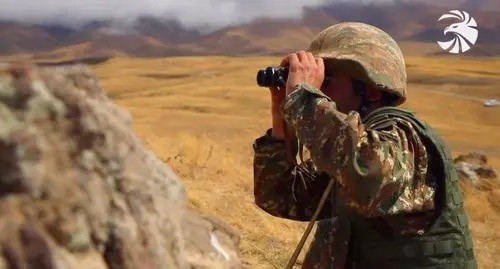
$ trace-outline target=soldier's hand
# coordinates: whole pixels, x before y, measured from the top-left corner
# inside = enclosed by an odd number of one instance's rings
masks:
[[[303,83],[307,83],[319,89],[323,83],[324,77],[324,63],[322,58],[315,58],[312,53],[301,50],[295,53],[293,53],[284,58],[281,63],[281,66],[289,66],[289,72],[286,87],[286,93],[287,95],[293,92],[295,87],[299,84]]]

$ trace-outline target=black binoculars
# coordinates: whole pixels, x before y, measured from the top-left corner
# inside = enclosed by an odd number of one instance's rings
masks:
[[[288,76],[288,71],[289,71],[288,67],[268,67],[265,69],[259,70],[257,73],[257,84],[261,87],[283,87],[286,85],[286,81]]]
[[[285,87],[288,76],[289,71],[289,67],[267,67],[267,68],[259,70],[256,77],[258,86],[263,87]],[[329,76],[325,76],[322,87],[328,85],[331,79]]]

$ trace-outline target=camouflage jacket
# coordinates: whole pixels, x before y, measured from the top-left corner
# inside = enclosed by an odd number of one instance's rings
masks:
[[[297,138],[311,154],[309,159],[296,165],[288,160],[284,141],[273,139],[270,135],[270,130],[263,136],[257,139],[254,144],[254,192],[256,204],[265,211],[275,216],[302,221],[309,220],[316,209],[322,193],[330,178],[334,178],[339,186],[338,194],[342,199],[344,206],[359,216],[369,218],[427,211],[434,209],[434,183],[426,181],[426,174],[428,158],[425,147],[410,123],[402,120],[380,125],[375,129],[365,129],[358,113],[353,111],[347,115],[338,111],[334,102],[320,91],[307,84],[300,84],[295,92],[287,96],[282,111],[287,125],[296,131]],[[320,215],[320,219],[332,217],[332,204],[326,203]]]
[[[404,236],[422,235],[436,217],[435,202],[437,191],[437,178],[433,176],[434,153],[430,153],[410,122],[400,118],[392,118],[383,122],[371,122],[369,128],[363,125],[360,116],[357,112],[352,112],[347,115],[339,112],[334,102],[317,89],[304,84],[286,98],[282,111],[287,124],[295,131],[299,140],[309,151],[309,158],[298,164],[289,160],[284,141],[273,139],[270,131],[254,141],[254,193],[256,204],[265,211],[275,216],[296,220],[305,221],[311,219],[326,186],[331,179],[336,180],[336,187],[320,214],[315,238],[304,261],[303,268],[343,268],[352,261],[350,250],[357,232],[352,233],[352,222],[357,218],[365,219],[374,224],[389,228],[396,234]]]

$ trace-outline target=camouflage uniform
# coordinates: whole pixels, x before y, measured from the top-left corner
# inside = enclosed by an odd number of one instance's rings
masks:
[[[379,246],[402,247],[413,244],[413,239],[419,237],[423,238],[440,214],[443,200],[448,201],[448,189],[457,191],[450,187],[444,191],[434,174],[443,174],[432,164],[446,154],[434,149],[437,140],[428,139],[429,128],[421,126],[411,113],[383,110],[365,116],[369,119],[362,118],[358,112],[353,111],[346,115],[338,111],[334,101],[317,89],[307,84],[300,84],[293,93],[287,96],[282,111],[285,120],[289,128],[295,131],[298,141],[306,147],[310,157],[298,164],[287,158],[287,150],[284,141],[273,139],[269,131],[254,142],[254,192],[256,204],[268,213],[278,217],[302,221],[310,220],[318,205],[320,197],[331,178],[335,179],[335,188],[320,214],[320,220],[314,242],[304,264],[304,268],[404,268],[396,266],[397,262],[367,258],[359,243],[367,245],[359,235],[381,242]],[[327,68],[344,68],[354,77],[395,96],[392,105],[398,105],[406,99],[406,75],[402,56],[395,42],[385,33],[374,27],[359,23],[342,23],[333,26],[320,33],[308,50],[318,57],[336,59],[338,64]],[[475,261],[470,246],[454,256],[470,266],[461,268],[474,268]],[[414,265],[435,265],[433,257],[409,262],[403,252],[401,266]],[[447,230],[449,234],[457,234],[457,240],[467,241],[463,234],[468,232],[468,228],[455,231]],[[432,236],[431,241],[438,242],[435,248],[443,249],[444,239]],[[401,241],[385,242],[388,236]],[[452,222],[463,217],[464,212],[457,215]],[[437,264],[453,264],[446,260]],[[458,212],[452,204],[452,212]],[[376,59],[371,62],[367,55]],[[451,268],[443,266],[430,268]],[[360,259],[355,266],[353,261]],[[420,245],[415,248],[420,252]]]

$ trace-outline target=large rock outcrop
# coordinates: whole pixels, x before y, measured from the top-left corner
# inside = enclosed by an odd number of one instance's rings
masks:
[[[83,66],[47,67],[0,65],[0,268],[77,268],[88,269],[111,268],[240,268],[237,251],[238,235],[228,226],[212,217],[201,217],[187,211],[184,189],[172,170],[147,149],[131,131],[129,115],[110,101],[100,89],[95,75]]]

